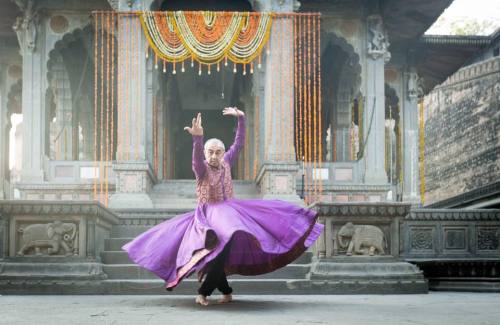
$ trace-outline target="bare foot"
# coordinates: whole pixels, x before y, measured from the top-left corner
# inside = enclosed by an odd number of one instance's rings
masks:
[[[202,306],[206,306],[209,305],[209,302],[206,297],[202,295],[198,295],[195,300],[196,303],[202,305]]]
[[[228,303],[232,301],[232,295],[230,294],[226,294],[228,295],[223,295],[223,297],[217,302],[222,303]]]

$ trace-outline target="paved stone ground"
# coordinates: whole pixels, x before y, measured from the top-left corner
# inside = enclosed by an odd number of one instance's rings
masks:
[[[276,324],[385,324],[454,324],[500,324],[500,294],[474,293],[454,293],[434,292],[427,295],[353,295],[309,296],[235,296],[235,300],[232,304],[203,307],[194,304],[194,296],[4,296],[0,296],[0,324],[41,324],[46,325],[71,324],[131,324],[138,325],[160,324],[165,325],[204,324],[255,324],[259,325]]]

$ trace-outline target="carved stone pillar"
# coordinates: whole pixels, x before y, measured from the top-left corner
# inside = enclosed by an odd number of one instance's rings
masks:
[[[6,178],[8,174],[7,172],[9,165],[9,158],[8,151],[9,147],[8,140],[9,139],[8,134],[8,124],[7,102],[8,90],[6,86],[6,70],[4,65],[0,63],[0,200],[5,199],[6,197],[6,192],[5,185],[7,180]]]
[[[46,72],[45,55],[41,48],[44,39],[43,35],[38,35],[43,33],[40,22],[41,18],[35,6],[35,1],[31,0],[25,1],[16,1],[22,12],[22,16],[18,17],[13,27],[17,35],[21,52],[23,59],[22,69],[23,73],[22,111],[23,115],[23,151],[22,172],[21,179],[25,182],[41,181],[44,179],[43,164],[43,160],[46,144],[45,139],[46,117],[44,109],[45,104]]]
[[[61,57],[60,56],[56,64],[52,69],[53,75],[52,84],[56,106],[56,115],[54,144],[56,153],[55,160],[77,160],[79,157],[73,157],[73,147],[74,143],[73,138],[74,133],[73,128],[74,119],[73,114],[73,106],[69,79]]]
[[[295,177],[299,167],[295,160],[294,147],[293,143],[294,115],[291,109],[294,96],[293,84],[280,81],[285,80],[293,80],[293,48],[294,44],[293,33],[285,32],[293,30],[292,19],[274,19],[270,39],[270,51],[267,55],[262,70],[254,75],[254,86],[259,97],[260,125],[260,141],[258,145],[261,149],[263,162],[257,177],[257,182],[261,188],[261,192],[264,198],[279,198],[290,201],[302,202],[296,193],[296,186]],[[290,12],[294,11],[294,1],[256,1],[255,6],[257,11]]]
[[[384,67],[385,63],[389,61],[390,57],[388,50],[389,42],[388,44],[387,35],[383,27],[382,19],[380,15],[372,15],[367,17],[367,25],[368,31],[367,48],[366,99],[364,113],[365,128],[363,128],[366,141],[364,151],[365,173],[365,183],[370,184],[383,184],[387,183],[387,175],[384,167],[385,147],[385,104]]]
[[[403,191],[403,201],[407,202],[416,203],[420,203],[419,178],[419,150],[418,109],[418,98],[423,95],[421,85],[421,80],[413,68],[405,75],[406,95],[404,99],[403,116],[403,166],[404,170]]]
[[[132,95],[125,100],[118,101],[117,148],[117,158],[113,168],[117,177],[117,184],[116,193],[110,197],[110,207],[135,207],[152,208],[153,204],[148,194],[156,179],[152,170],[152,165],[148,160],[147,150],[148,134],[151,130],[147,116],[151,117],[150,111],[152,106],[151,71],[148,71],[147,65],[151,63],[144,58],[146,41],[136,16],[122,16],[118,22],[118,67],[123,66],[127,62],[131,63],[127,69],[118,68],[117,82],[121,94],[127,93]],[[120,0],[119,5],[122,10],[137,10],[136,6],[125,6]],[[134,36],[130,35],[130,25],[135,27],[131,29]],[[125,49],[121,44],[129,44]],[[129,41],[131,36],[133,41]]]

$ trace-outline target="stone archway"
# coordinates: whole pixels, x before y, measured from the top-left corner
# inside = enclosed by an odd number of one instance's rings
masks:
[[[345,38],[340,37],[333,33],[322,34],[323,41],[322,56],[322,86],[323,118],[324,124],[322,128],[324,132],[322,136],[323,142],[326,148],[324,160],[329,161],[350,161],[354,155],[352,154],[351,133],[352,121],[352,108],[355,99],[361,99],[360,87],[361,81],[361,68],[359,55],[355,51],[352,45],[347,42]]]
[[[95,117],[100,122],[100,116],[94,116],[95,91],[94,76],[94,27],[90,24],[81,28],[77,28],[65,34],[56,42],[49,54],[49,58],[47,62],[47,77],[49,85],[46,98],[47,130],[46,136],[49,143],[51,159],[62,160],[94,160],[94,131]],[[97,129],[97,145],[101,142],[101,131]],[[116,126],[112,133],[116,144]],[[117,110],[116,103],[114,104],[115,115]],[[111,156],[115,157],[116,147]],[[116,50],[114,60],[118,60]],[[97,149],[98,160],[101,158]]]

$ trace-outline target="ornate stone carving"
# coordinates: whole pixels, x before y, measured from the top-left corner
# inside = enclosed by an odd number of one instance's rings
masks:
[[[355,225],[349,221],[348,223],[341,227],[337,234],[338,247],[347,248],[346,255],[350,256],[353,254],[368,255],[372,256],[376,253],[379,255],[384,255],[387,247],[387,241],[383,232],[380,228],[372,225]]]
[[[368,17],[367,22],[369,34],[368,45],[368,55],[374,59],[377,59],[382,56],[384,57],[384,61],[387,62],[390,60],[391,56],[390,52],[388,50],[390,44],[388,39],[387,32],[384,30],[382,18],[377,15]]]
[[[411,245],[411,249],[418,250],[431,250],[434,248],[433,245],[433,236],[432,229],[413,229],[412,228],[410,241]]]
[[[22,200],[23,201],[9,200],[0,201],[0,214],[11,215],[21,214],[26,215],[35,214],[39,216],[42,215],[48,215],[52,216],[57,215],[70,216],[91,215],[96,216],[112,224],[119,224],[119,218],[112,212],[103,207],[101,204],[92,202],[57,203],[56,203]]]
[[[34,0],[14,0],[15,2],[23,13],[23,15],[17,18],[13,26],[14,31],[16,32],[20,47],[22,51],[26,51],[33,52],[35,49],[37,33],[37,27],[39,23],[40,19],[39,13],[34,7]]]
[[[477,233],[477,250],[495,250],[500,249],[500,244],[499,246],[500,238],[500,228],[478,228]]]
[[[412,211],[405,219],[408,220],[445,221],[500,221],[500,213],[494,210],[461,210],[439,209],[420,209]]]
[[[407,83],[408,88],[407,91],[409,99],[415,99],[420,98],[422,97],[424,93],[423,86],[423,79],[415,72],[410,72],[408,75],[408,85]]]
[[[53,255],[59,253],[60,249],[63,249],[65,255],[70,255],[77,254],[78,248],[76,239],[77,237],[77,226],[73,223],[64,223],[59,220],[54,221],[54,222],[46,224],[33,224],[29,225],[24,228],[19,228],[18,232],[22,234],[23,244],[17,254],[22,256],[32,249],[35,249],[35,255],[41,255],[41,248],[47,248],[47,255]]]
[[[56,15],[50,18],[50,27],[53,32],[60,34],[65,33],[68,29],[69,24],[68,20],[65,16],[61,15]]]
[[[313,205],[312,208],[318,212],[320,216],[352,216],[356,217],[369,215],[372,216],[388,216],[386,215],[404,217],[410,213],[410,204],[392,203],[381,204],[377,203],[329,203],[321,202]]]
[[[119,0],[108,0],[108,2],[112,9],[116,11],[119,10]]]

